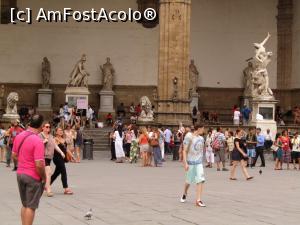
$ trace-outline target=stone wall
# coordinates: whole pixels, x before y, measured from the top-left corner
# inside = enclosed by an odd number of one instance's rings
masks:
[[[199,109],[204,110],[215,110],[223,113],[227,113],[231,109],[233,105],[240,105],[240,97],[243,91],[241,88],[197,88],[200,95],[199,102]],[[139,102],[140,97],[145,95],[149,97],[150,100],[153,104],[153,98],[152,93],[155,86],[132,86],[118,85],[114,87],[114,89],[116,95],[114,101],[115,106],[122,102],[128,107],[133,101],[135,104]],[[37,107],[37,91],[41,86],[36,84],[6,83],[5,98],[9,92],[16,91],[19,95],[20,100],[18,105],[32,106]],[[291,109],[294,105],[299,105],[300,93],[300,89],[294,89],[292,90],[274,90],[275,98],[279,101],[279,105],[286,110]],[[59,105],[64,103],[65,99],[64,90],[65,92],[66,85],[52,84],[50,89],[53,89],[53,107],[55,110],[59,108]],[[89,88],[91,94],[89,98],[89,102],[97,111],[99,107],[99,92],[101,89],[101,85],[91,85]],[[285,103],[291,104],[289,106]],[[6,101],[4,101],[5,105]]]
[[[152,92],[153,93],[154,86],[115,86],[114,89],[116,95],[114,99],[114,105],[116,106],[123,102],[125,106],[129,106],[132,102],[136,104],[139,102],[140,97],[145,95],[149,97],[150,101],[153,102]],[[9,83],[8,83],[5,86],[5,95],[4,100],[11,91],[16,91],[19,95],[19,100],[18,107],[25,106],[32,106],[37,107],[37,96],[36,92],[40,87],[40,85],[36,84]],[[59,108],[59,105],[65,103],[65,96],[64,92],[66,88],[66,85],[53,84],[49,87],[53,90],[53,109],[56,110]],[[97,85],[90,85],[89,89],[91,93],[89,97],[89,104],[94,108],[98,110],[99,108],[99,92],[103,86]],[[3,103],[6,104],[6,99]]]
[[[10,83],[41,83],[40,73],[42,58],[47,55],[51,63],[52,75],[50,82],[54,84],[64,84],[68,81],[70,72],[82,53],[87,54],[86,70],[91,74],[89,81],[90,85],[101,85],[101,78],[99,65],[104,63],[106,57],[110,56],[116,71],[115,85],[157,85],[158,68],[159,26],[152,29],[146,29],[141,24],[133,23],[77,23],[73,22],[63,23],[45,23],[41,23],[9,25],[0,25],[0,69],[1,82]],[[277,0],[221,0],[192,0],[191,25],[191,58],[194,58],[200,74],[199,87],[242,88],[242,70],[246,65],[245,60],[253,55],[254,50],[252,43],[263,40],[267,32],[271,31],[272,37],[265,47],[274,52],[274,57],[269,69],[272,89],[276,87],[276,50],[277,46],[276,31]],[[137,8],[136,0],[116,0],[112,1],[102,0],[87,0],[83,1],[63,0],[40,1],[36,0],[18,0],[18,6],[21,10],[29,6],[35,13],[40,7],[57,10],[67,7],[81,10],[94,8],[119,9]]]

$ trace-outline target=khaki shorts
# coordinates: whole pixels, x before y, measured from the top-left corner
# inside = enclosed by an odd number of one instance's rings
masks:
[[[214,154],[216,163],[217,162],[221,162],[225,163],[225,149],[223,148],[221,149],[218,151],[217,150]]]
[[[27,208],[36,209],[38,208],[39,202],[44,190],[44,183],[41,182],[36,180],[29,176],[24,174],[17,174],[17,179],[19,190],[21,200],[23,207]]]

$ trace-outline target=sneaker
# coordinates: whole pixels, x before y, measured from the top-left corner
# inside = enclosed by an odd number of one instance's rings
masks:
[[[217,171],[220,171],[219,167],[218,169],[217,167]]]
[[[186,195],[184,193],[182,197],[180,200],[181,203],[185,203],[186,201]]]
[[[201,207],[206,207],[206,206],[201,200],[197,200],[196,202],[196,206]]]
[[[11,170],[13,171],[17,171],[17,167],[15,167]]]
[[[228,169],[227,168],[223,168],[222,171],[228,171]]]

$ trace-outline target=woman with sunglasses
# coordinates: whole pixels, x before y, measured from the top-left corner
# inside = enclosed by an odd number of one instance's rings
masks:
[[[56,166],[55,170],[52,176],[51,177],[51,185],[59,175],[61,175],[61,179],[64,190],[64,194],[67,195],[72,195],[73,193],[69,187],[68,189],[67,177],[67,173],[65,165],[65,161],[63,157],[56,151],[54,151],[54,154],[53,161]],[[64,131],[61,129],[63,128],[58,127],[55,131],[55,141],[58,146],[64,153],[66,155],[67,150],[67,146],[66,141],[64,137]]]
[[[50,165],[54,155],[54,152],[57,151],[57,153],[61,155],[62,158],[65,158],[65,154],[63,152],[58,146],[55,141],[53,136],[50,134],[51,130],[51,128],[50,123],[46,122],[42,128],[42,132],[40,133],[40,137],[41,137],[44,143],[45,149],[45,164],[46,176],[46,180],[45,189],[48,197],[52,197],[53,195],[50,184],[51,174],[51,169]]]

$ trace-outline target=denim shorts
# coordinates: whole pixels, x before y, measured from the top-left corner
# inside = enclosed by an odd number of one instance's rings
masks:
[[[254,158],[256,156],[256,152],[255,149],[247,149],[247,153],[248,157]]]

